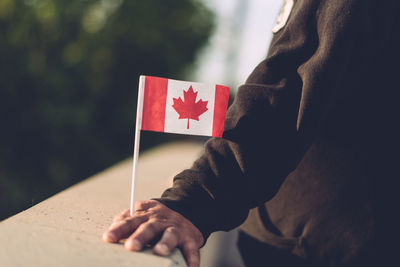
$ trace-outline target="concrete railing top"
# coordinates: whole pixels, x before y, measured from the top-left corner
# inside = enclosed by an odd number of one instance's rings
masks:
[[[31,208],[5,220],[0,223],[0,266],[5,267],[28,266],[141,266],[149,267],[178,266],[186,266],[183,258],[179,250],[175,250],[170,257],[160,257],[155,255],[149,250],[139,253],[126,251],[121,244],[107,244],[102,241],[101,236],[116,214],[129,207],[132,165],[129,159],[82,182],[46,200]],[[172,176],[183,168],[189,167],[201,150],[201,144],[187,142],[168,144],[140,155],[139,159],[136,189],[137,200],[146,199],[160,196],[161,192],[170,185]]]

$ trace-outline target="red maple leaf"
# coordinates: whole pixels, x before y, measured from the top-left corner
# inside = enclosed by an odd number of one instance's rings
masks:
[[[184,102],[179,96],[178,100],[177,98],[173,98],[173,100],[174,104],[172,106],[176,111],[179,115],[179,119],[188,119],[187,125],[187,129],[189,129],[189,119],[191,119],[199,121],[199,116],[208,110],[207,105],[208,101],[203,101],[200,99],[197,103],[196,100],[198,92],[194,92],[192,86],[187,90],[189,91],[183,91],[184,95]]]

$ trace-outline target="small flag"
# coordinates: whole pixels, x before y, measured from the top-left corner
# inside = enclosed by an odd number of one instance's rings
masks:
[[[175,133],[183,134],[221,137],[223,131],[226,113],[229,97],[229,87],[218,85],[209,85],[201,83],[175,80],[171,79],[147,76],[141,76],[139,84],[138,114],[137,119],[141,120],[136,124],[140,126],[141,130]]]
[[[130,212],[131,216],[134,214],[135,192],[136,176],[140,142],[140,134],[141,130],[175,133],[183,134],[221,137],[223,132],[229,97],[229,87],[218,85],[208,85],[200,83],[184,81],[148,76],[140,76],[136,120],[135,136],[133,156],[132,181],[131,188]]]

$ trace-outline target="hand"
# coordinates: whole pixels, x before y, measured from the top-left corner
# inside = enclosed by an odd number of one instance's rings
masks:
[[[172,250],[177,247],[181,248],[184,256],[189,267],[198,267],[200,262],[200,256],[199,249],[204,241],[202,234],[192,223],[180,214],[174,211],[157,201],[153,200],[141,201],[135,203],[135,212],[133,216],[130,216],[130,210],[125,210],[115,218],[111,226],[103,235],[103,240],[106,242],[114,243],[126,238],[124,245],[127,250],[134,251],[140,251],[146,245],[161,235],[161,238],[153,248],[154,253],[160,255],[165,256],[169,255]]]

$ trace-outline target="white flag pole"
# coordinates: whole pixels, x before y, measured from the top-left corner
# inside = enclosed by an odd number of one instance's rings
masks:
[[[145,80],[145,76],[140,76],[139,81],[137,107],[136,119],[135,134],[134,146],[133,157],[132,178],[131,187],[130,213],[131,217],[134,214],[135,210],[134,211],[135,199],[135,189],[137,170],[137,165],[139,154],[140,142],[141,124],[142,118],[143,100],[144,86]]]

